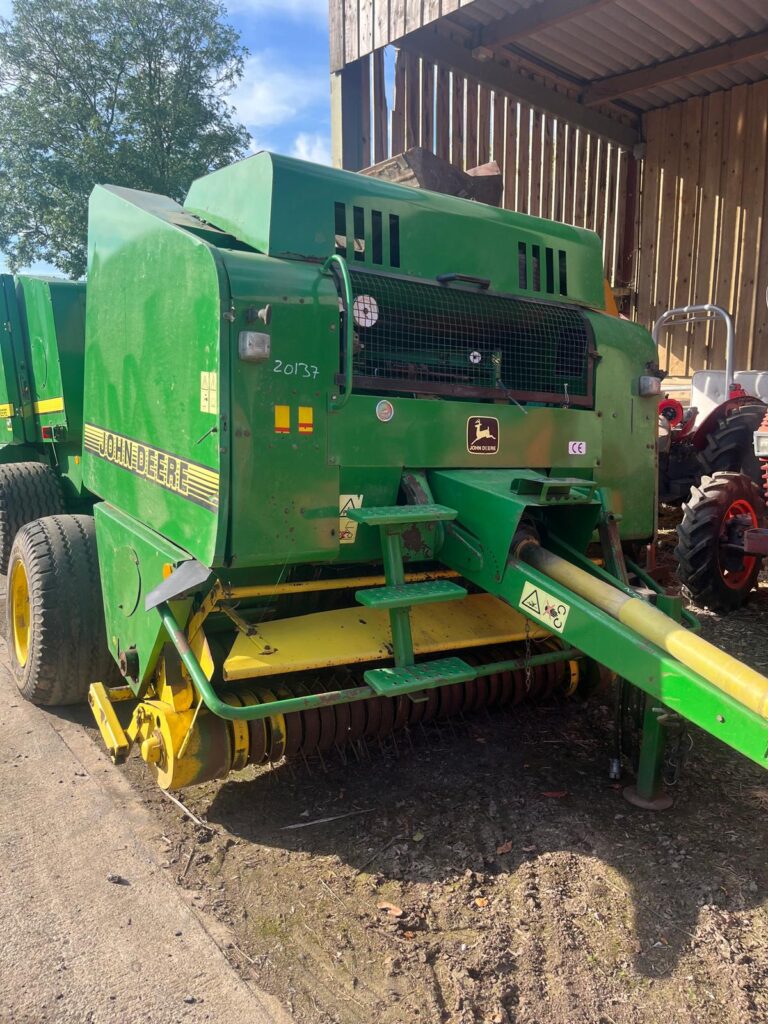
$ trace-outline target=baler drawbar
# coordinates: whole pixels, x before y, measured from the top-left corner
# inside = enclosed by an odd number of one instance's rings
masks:
[[[178,789],[244,768],[349,747],[448,717],[613,682],[619,722],[634,721],[642,735],[630,798],[643,806],[661,807],[665,728],[676,716],[694,723],[761,765],[768,755],[768,680],[699,638],[679,600],[664,595],[623,553],[649,542],[655,533],[657,391],[655,349],[648,332],[606,310],[600,242],[587,231],[263,153],[194,182],[183,208],[164,198],[115,187],[97,187],[91,200],[81,465],[89,514],[35,516],[17,532],[9,564],[8,624],[14,673],[24,696],[43,704],[88,698],[112,759],[121,763],[135,744],[163,788]]]

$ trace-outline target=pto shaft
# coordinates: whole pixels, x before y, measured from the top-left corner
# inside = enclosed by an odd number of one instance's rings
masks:
[[[719,689],[764,718],[768,718],[768,679],[683,627],[641,598],[632,597],[542,547],[534,539],[522,541],[516,552],[521,559],[619,621],[639,635],[668,653]]]

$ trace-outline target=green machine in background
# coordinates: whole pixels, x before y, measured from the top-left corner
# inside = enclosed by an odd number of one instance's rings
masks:
[[[91,508],[82,483],[82,413],[85,331],[85,285],[54,278],[4,275],[0,275],[0,571],[5,572],[14,537],[23,524],[47,515]]]
[[[255,764],[311,755],[452,715],[589,686],[601,675],[621,677],[623,709],[633,708],[644,732],[634,800],[659,807],[665,722],[678,713],[763,765],[768,747],[768,681],[679,625],[680,603],[631,586],[623,549],[650,541],[655,529],[657,366],[649,333],[606,312],[600,242],[591,232],[264,153],[195,182],[183,207],[162,197],[112,187],[96,188],[91,200],[83,421],[83,482],[94,498],[93,514],[43,517],[20,530],[10,560],[8,617],[15,676],[24,696],[41,703],[88,698],[114,762],[123,762],[134,743],[163,788],[179,788]],[[129,725],[120,725],[113,703],[135,701]],[[124,679],[118,687],[107,677],[117,663]],[[76,600],[78,616],[59,614]]]

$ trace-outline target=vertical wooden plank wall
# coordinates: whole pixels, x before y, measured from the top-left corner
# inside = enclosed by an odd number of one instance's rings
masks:
[[[329,21],[331,52],[331,71],[338,71],[345,65],[366,56],[374,50],[396,41],[407,32],[414,31],[464,6],[473,0],[331,0]]]
[[[648,327],[667,307],[712,302],[729,310],[735,316],[737,368],[768,369],[768,309],[764,298],[768,280],[768,196],[766,170],[768,159],[768,80],[689,100],[645,115],[646,150],[643,173],[639,261],[637,283],[637,318]],[[724,367],[724,329],[698,325],[685,331],[680,327],[662,339],[660,365],[672,375],[687,375],[699,369]]]
[[[385,89],[383,49],[361,59],[369,69],[371,110],[366,122],[372,124],[372,145],[366,148],[370,164],[418,144],[466,169],[495,158],[502,172],[504,184],[503,205],[507,208],[596,230],[603,240],[606,275],[612,285],[626,285],[621,268],[624,237],[624,190],[621,186],[626,177],[627,151],[534,109],[505,94],[404,51],[396,52],[393,105],[389,111]],[[402,6],[404,0],[391,0],[390,10]]]

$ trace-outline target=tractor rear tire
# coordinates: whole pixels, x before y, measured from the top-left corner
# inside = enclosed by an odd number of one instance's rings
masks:
[[[761,488],[745,475],[737,473],[719,473],[712,476],[703,477],[699,486],[692,487],[688,502],[683,505],[684,519],[677,529],[678,543],[675,552],[679,563],[678,574],[682,583],[684,595],[697,604],[718,612],[728,613],[742,606],[756,584],[763,558],[726,550],[721,542],[727,537],[736,541],[742,528],[742,516],[748,526],[761,527],[765,524],[766,507]]]
[[[16,684],[24,698],[35,704],[47,706],[80,703],[86,699],[90,682],[99,681],[107,683],[115,676],[115,665],[107,644],[93,517],[81,515],[62,515],[44,518],[25,525],[18,532],[10,555],[6,607],[6,632],[9,664]]]
[[[698,458],[702,474],[709,476],[719,472],[744,473],[758,484],[762,485],[762,475],[760,463],[754,451],[753,434],[759,427],[766,412],[765,404],[757,402],[736,408],[733,412],[718,420]]]
[[[65,512],[65,502],[60,480],[50,467],[41,463],[21,462],[0,465],[0,574],[6,574],[12,546],[18,532],[26,523],[48,516]]]

